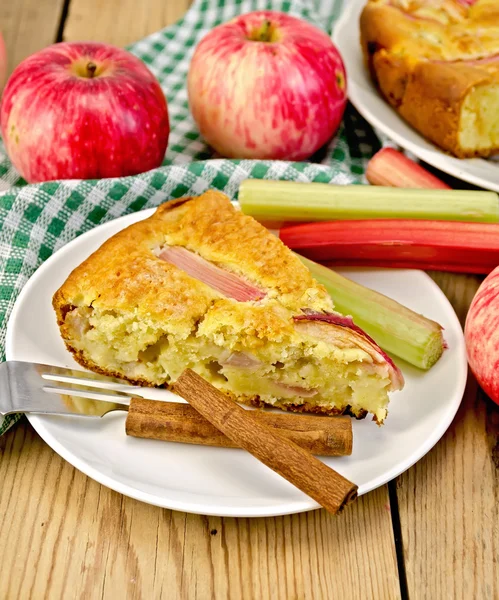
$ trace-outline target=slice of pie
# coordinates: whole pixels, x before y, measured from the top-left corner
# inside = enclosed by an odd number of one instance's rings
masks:
[[[199,197],[182,199],[161,205],[152,216],[116,234],[73,271],[52,299],[61,333],[67,347],[81,365],[97,372],[120,377],[139,384],[157,386],[172,384],[187,366],[238,401],[255,405],[269,405],[288,410],[333,414],[348,413],[360,418],[369,412],[380,425],[387,414],[388,392],[400,389],[404,383],[401,373],[386,354],[349,318],[334,312],[332,300],[297,257],[279,240],[251,217],[242,215],[221,192],[209,191]]]

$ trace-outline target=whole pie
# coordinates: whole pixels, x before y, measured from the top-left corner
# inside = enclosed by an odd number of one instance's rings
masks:
[[[370,0],[361,13],[360,25],[363,54],[371,75],[385,98],[412,126],[443,149],[459,157],[489,156],[499,151],[499,0]]]

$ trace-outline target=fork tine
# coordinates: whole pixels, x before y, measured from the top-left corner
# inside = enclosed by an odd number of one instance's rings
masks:
[[[92,399],[100,398],[107,402],[129,403],[130,398],[135,397],[166,402],[187,403],[184,399],[165,388],[153,387],[133,386],[122,380],[81,370],[38,363],[33,363],[18,361],[8,361],[0,365],[0,414],[5,414],[5,411],[18,409],[25,412],[46,408],[47,396],[46,392],[85,398]],[[49,381],[53,386],[46,386]]]
[[[121,392],[128,394],[135,390],[139,392],[142,388],[125,383],[118,380],[113,381],[112,379],[101,375],[102,379],[94,377],[88,377],[94,375],[93,373],[89,373],[82,371],[68,371],[68,374],[58,373],[43,372],[41,376],[45,380],[54,382],[65,383],[73,385],[84,386],[91,388],[96,388]]]
[[[124,385],[126,381],[113,377],[107,376],[92,372],[79,369],[69,368],[45,364],[38,364],[36,366],[40,375],[49,378],[53,376],[73,377],[76,379],[92,380],[97,382],[106,383],[114,383]],[[26,363],[30,365],[35,363]]]
[[[103,390],[100,392],[81,386],[76,386],[68,385],[67,387],[59,386],[43,386],[43,392],[60,394],[79,397],[94,400],[98,400],[129,405],[132,396],[113,390]]]
[[[137,397],[153,400],[182,403],[187,403],[184,399],[168,390],[164,388],[154,387],[135,386],[130,384],[123,380],[98,374],[92,372],[47,365],[38,364],[37,366],[42,382],[49,381],[56,383],[64,383],[70,386],[84,386],[88,388],[96,388],[101,390],[121,392],[130,397]],[[77,395],[73,391],[71,395]],[[79,389],[75,387],[74,390]]]
[[[105,392],[97,396],[98,390],[86,388],[74,389],[70,386],[55,387],[47,393],[44,389],[44,380],[41,376],[45,366],[35,363],[12,361],[6,361],[0,365],[0,415],[12,414],[19,412],[39,414],[64,415],[78,415],[88,417],[100,417],[114,410],[126,410],[130,403],[130,396],[115,391]],[[79,396],[88,400],[78,400]]]

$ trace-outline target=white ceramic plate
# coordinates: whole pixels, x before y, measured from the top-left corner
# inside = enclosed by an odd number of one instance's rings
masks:
[[[367,0],[348,0],[344,5],[344,10],[334,30],[333,39],[341,53],[347,70],[349,99],[365,119],[392,139],[399,145],[408,150],[427,163],[447,173],[470,183],[492,190],[499,191],[499,165],[494,160],[472,159],[458,159],[446,154],[415,131],[384,101],[373,85],[363,62],[359,36],[359,20],[360,14]]]
[[[222,516],[265,516],[295,513],[316,508],[316,503],[242,450],[213,448],[128,438],[124,431],[125,413],[111,413],[99,421],[66,417],[30,416],[29,420],[43,439],[67,461],[92,478],[121,493],[151,504],[183,511]],[[400,301],[410,307],[438,321],[444,326],[449,348],[435,367],[428,374],[404,364],[400,365],[406,379],[406,389],[393,395],[388,419],[383,427],[378,427],[369,419],[354,422],[354,451],[351,457],[328,458],[324,461],[358,484],[361,495],[392,479],[412,465],[434,446],[449,426],[460,404],[467,376],[464,342],[460,324],[449,302],[433,281],[421,271],[356,269],[345,271],[347,275]],[[70,272],[109,237],[125,227],[150,215],[153,211],[143,211],[99,226],[66,245],[43,264],[26,285],[17,301],[8,326],[6,350],[8,360],[32,361],[70,367],[76,366],[60,338],[51,304],[52,296]]]

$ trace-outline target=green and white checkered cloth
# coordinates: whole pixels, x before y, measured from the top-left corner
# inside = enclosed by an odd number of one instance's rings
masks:
[[[171,128],[168,150],[162,167],[135,177],[86,181],[75,180],[26,185],[11,165],[0,142],[0,361],[5,359],[4,347],[7,321],[18,294],[33,272],[53,253],[72,239],[95,226],[125,214],[156,206],[169,199],[189,194],[199,194],[209,188],[217,188],[235,199],[240,181],[248,177],[342,183],[362,183],[366,162],[380,146],[379,140],[367,123],[349,106],[342,127],[330,145],[310,162],[300,163],[219,159],[203,141],[189,112],[185,82],[191,55],[199,39],[213,27],[239,14],[261,9],[284,11],[307,20],[330,31],[341,10],[342,0],[196,0],[191,8],[179,22],[132,45],[129,50],[143,60],[158,78],[168,100]],[[0,421],[0,435],[20,418],[16,415]]]

